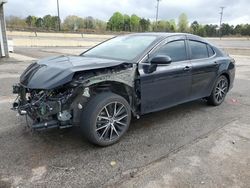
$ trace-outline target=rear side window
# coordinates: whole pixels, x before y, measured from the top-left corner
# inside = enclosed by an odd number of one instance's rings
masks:
[[[204,43],[196,41],[189,41],[189,45],[191,50],[191,59],[199,59],[208,58],[209,56],[208,57],[208,52],[207,45]]]
[[[170,57],[171,57],[173,63],[174,62],[187,60],[187,56],[186,52],[185,41],[183,40],[179,40],[177,41],[169,42],[158,51],[157,50],[156,55],[166,55]]]
[[[211,46],[207,45],[207,46],[209,57],[213,56],[215,54],[214,51]]]

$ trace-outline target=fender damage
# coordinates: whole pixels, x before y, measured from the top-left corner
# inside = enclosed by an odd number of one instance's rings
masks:
[[[134,82],[136,74],[136,64],[126,63],[121,61],[100,59],[96,58],[88,58],[77,56],[60,56],[39,61],[29,66],[24,72],[20,78],[20,83],[13,86],[13,93],[18,94],[17,98],[13,105],[13,109],[18,111],[19,114],[29,116],[33,121],[32,128],[41,130],[44,129],[58,127],[63,128],[72,126],[79,123],[78,121],[82,109],[91,96],[96,94],[101,89],[107,89],[110,85],[107,83],[116,83],[123,86],[127,92],[133,92],[135,83]],[[132,101],[134,99],[128,99]]]

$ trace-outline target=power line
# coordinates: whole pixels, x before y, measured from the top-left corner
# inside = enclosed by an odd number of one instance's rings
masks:
[[[159,2],[162,0],[155,0],[157,1],[156,12],[156,27],[157,29],[158,22],[159,8]]]
[[[227,8],[223,6],[219,7],[221,8],[221,12],[218,14],[222,15],[220,17],[220,26],[219,31],[220,37],[221,39],[222,33],[221,28],[223,15],[224,8]]]
[[[57,0],[57,6],[58,20],[58,26],[59,32],[61,29],[60,16],[60,9],[59,4],[59,0]]]
[[[155,0],[157,1],[156,12],[156,23],[158,21],[159,9],[159,4],[160,0]]]

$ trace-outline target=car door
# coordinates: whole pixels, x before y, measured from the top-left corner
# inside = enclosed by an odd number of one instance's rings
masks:
[[[208,96],[210,95],[211,89],[216,78],[218,69],[219,69],[219,66],[216,60],[215,53],[210,45],[206,43],[200,41],[192,40],[188,40],[188,44],[190,49],[190,55],[192,66],[192,86],[191,97],[192,99],[196,99]]]
[[[140,83],[141,89],[141,110],[142,114],[148,113],[170,107],[184,102],[188,100],[190,95],[192,79],[191,78],[191,64],[187,57],[187,47],[185,39],[185,36],[181,37],[173,37],[168,39],[166,43],[160,46],[159,48],[149,55],[149,57],[146,62],[139,64]],[[157,65],[154,71],[150,70],[152,66],[150,63],[150,59],[160,54],[161,55],[167,55],[172,58],[172,63],[167,65]]]

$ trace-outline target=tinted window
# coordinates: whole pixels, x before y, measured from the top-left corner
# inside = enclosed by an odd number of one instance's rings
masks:
[[[207,45],[208,53],[209,53],[209,57],[213,56],[214,54],[214,52],[211,46]]]
[[[128,61],[132,60],[143,53],[156,39],[158,37],[154,36],[143,36],[130,35],[126,36],[120,36],[109,40],[97,46],[82,54],[83,56],[92,57],[99,57],[104,58],[117,59],[128,60]]]
[[[197,59],[208,58],[208,54],[207,45],[203,43],[195,41],[189,41],[189,45],[191,50],[191,59]]]
[[[156,54],[157,55],[168,55],[170,58],[171,56],[172,62],[187,60],[187,56],[186,51],[185,44],[184,40],[178,40],[180,41],[175,41],[168,43],[159,50]]]

